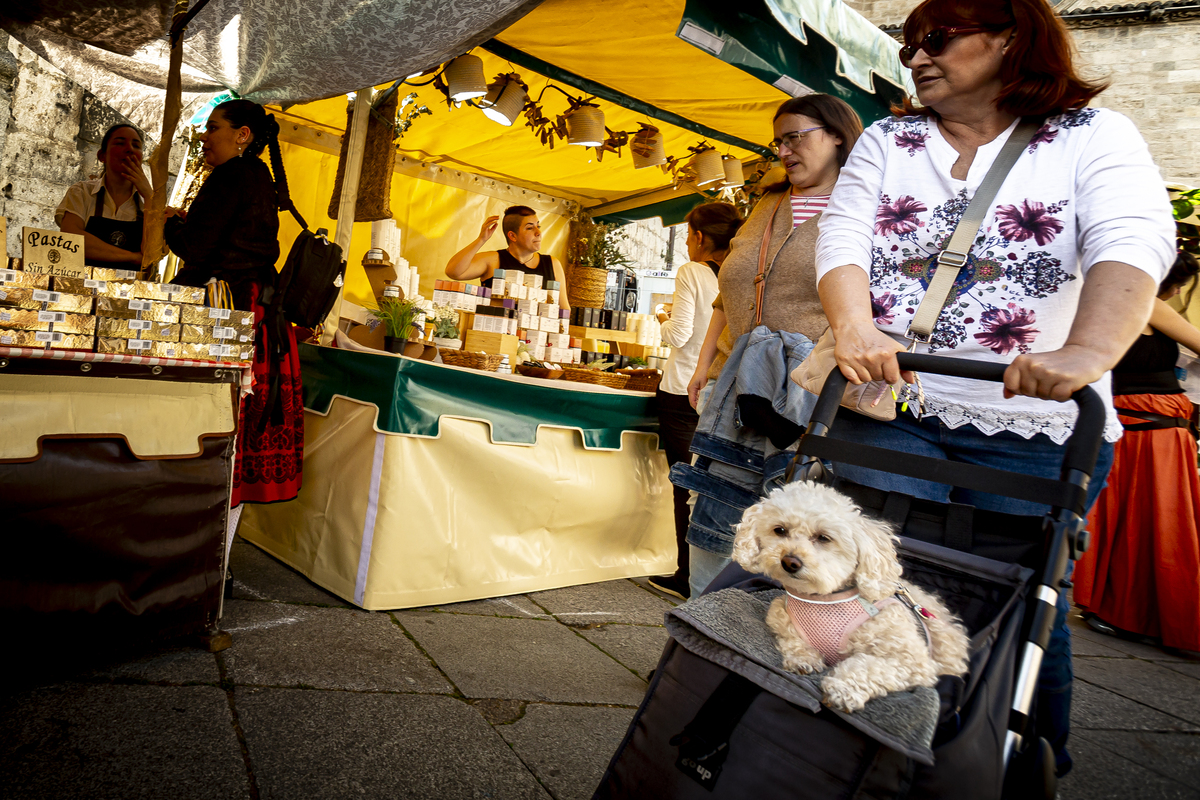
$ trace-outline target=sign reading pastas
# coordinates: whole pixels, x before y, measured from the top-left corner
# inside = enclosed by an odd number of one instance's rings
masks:
[[[36,274],[45,274],[68,278],[87,278],[84,256],[84,235],[74,234],[23,227],[22,232],[24,272]]]

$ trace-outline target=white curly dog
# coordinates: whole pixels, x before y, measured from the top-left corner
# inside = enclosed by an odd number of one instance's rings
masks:
[[[935,687],[939,675],[961,675],[967,672],[969,641],[962,625],[937,597],[902,580],[895,537],[889,525],[865,516],[849,498],[824,485],[800,482],[777,489],[761,502],[747,509],[736,531],[732,558],[746,569],[778,580],[787,592],[772,602],[766,617],[787,671],[806,674],[832,667],[821,683],[825,705],[846,712],[858,711],[870,699],[919,686]]]

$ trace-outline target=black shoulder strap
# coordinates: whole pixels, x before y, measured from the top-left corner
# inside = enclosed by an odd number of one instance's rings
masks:
[[[102,180],[99,188],[95,196],[96,197],[95,206],[92,216],[98,216],[103,219],[104,202],[106,197],[106,188]],[[87,220],[83,220],[86,226]]]
[[[304,218],[302,217],[289,198],[289,203],[287,211],[292,214],[301,227],[306,231],[308,230],[308,226]]]
[[[709,260],[704,263],[712,270],[714,276],[719,277],[719,273],[720,265],[713,261]]]

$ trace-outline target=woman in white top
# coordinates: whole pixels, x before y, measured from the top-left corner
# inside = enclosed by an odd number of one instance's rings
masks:
[[[916,352],[1009,363],[1003,385],[922,375],[928,414],[920,419],[903,412],[890,424],[842,412],[830,435],[910,453],[1056,478],[1075,415],[1074,405],[1054,405],[1089,383],[1109,405],[1108,442],[1120,437],[1120,424],[1112,411],[1108,373],[1145,326],[1158,283],[1174,258],[1174,230],[1166,193],[1142,137],[1130,121],[1116,112],[1085,107],[1105,86],[1081,80],[1073,67],[1069,34],[1046,0],[926,0],[906,19],[901,60],[911,71],[920,106],[905,102],[908,115],[880,120],[866,130],[849,158],[820,223],[816,271],[821,299],[836,341],[836,362],[850,381],[901,380],[895,353],[908,348],[907,327],[927,289],[936,258],[1010,133],[1024,116],[1046,120],[1006,178],[987,213],[928,344],[916,344]],[[1059,593],[1059,613],[1039,677],[1037,732],[1054,746],[1060,776],[1071,767],[1066,750],[1072,674],[1065,593]],[[1016,514],[1040,515],[1047,507],[836,463],[841,476],[874,488]],[[1094,501],[1112,461],[1112,444],[1107,443],[1091,479],[1088,504]]]
[[[690,460],[689,447],[699,418],[688,399],[688,384],[695,370],[714,309],[712,304],[719,292],[717,274],[728,253],[730,242],[744,222],[736,208],[729,203],[708,203],[696,207],[687,215],[688,233],[687,243],[689,259],[677,272],[674,298],[670,313],[658,312],[663,342],[673,348],[657,392],[660,432],[669,465]],[[675,486],[674,491],[676,533],[678,546],[677,570],[675,575],[651,578],[650,583],[662,591],[686,600],[689,592],[689,549],[686,539],[689,521],[688,490]]]
[[[83,234],[86,264],[138,271],[141,265],[143,207],[151,192],[151,186],[142,168],[143,144],[141,134],[129,124],[116,124],[103,135],[97,157],[105,168],[101,177],[76,183],[69,188],[56,211],[56,222],[64,233]]]

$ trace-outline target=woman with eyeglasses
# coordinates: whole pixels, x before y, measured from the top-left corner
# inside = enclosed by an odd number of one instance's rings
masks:
[[[1047,0],[925,0],[905,20],[900,60],[911,72],[917,98],[867,130],[852,153],[820,224],[817,271],[819,292],[836,341],[836,363],[851,382],[902,380],[895,354],[914,346],[915,352],[1007,363],[1004,385],[923,375],[924,416],[899,411],[893,422],[880,422],[842,409],[831,436],[900,451],[1057,479],[1076,413],[1074,404],[1063,404],[1076,390],[1091,384],[1109,407],[1106,437],[1086,498],[1090,507],[1104,483],[1122,427],[1113,411],[1108,373],[1145,327],[1158,284],[1174,259],[1174,230],[1166,192],[1143,139],[1129,119],[1113,111],[1086,107],[1106,86],[1078,76],[1068,33]],[[936,260],[1007,139],[1025,117],[1036,129],[992,201],[927,341],[908,330],[937,266]],[[1065,592],[1058,594],[1059,613],[1039,680],[1037,731],[1054,746],[1060,776],[1072,766],[1066,750],[1072,676]],[[1042,515],[1046,506],[836,463],[840,476],[877,489],[1019,515]]]
[[[860,119],[847,103],[830,95],[812,94],[784,101],[774,116],[772,148],[787,176],[768,187],[732,242],[718,278],[719,291],[695,369],[687,388],[690,404],[702,413],[711,386],[715,384],[737,340],[756,327],[758,299],[757,276],[763,239],[769,228],[760,324],[771,330],[802,334],[815,342],[827,326],[816,291],[815,256],[817,222],[826,207],[840,171],[863,129]],[[734,532],[694,510],[688,536],[691,594],[696,597],[729,562]],[[726,507],[740,517],[741,508]]]

